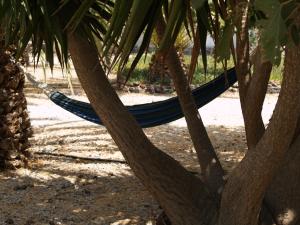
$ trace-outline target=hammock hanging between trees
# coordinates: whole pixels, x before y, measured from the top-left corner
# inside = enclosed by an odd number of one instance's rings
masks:
[[[173,97],[166,100],[150,103],[136,105],[130,106],[126,106],[127,110],[133,115],[142,128],[146,128],[160,125],[174,121],[183,117],[184,116],[179,103],[178,97]],[[103,125],[101,119],[97,115],[90,104],[88,103],[72,99],[57,91],[50,90],[47,85],[35,81],[31,75],[27,73],[28,80],[43,90],[54,103],[66,110],[88,121],[98,124]],[[220,75],[211,81],[193,90],[192,93],[198,108],[203,106],[217,97],[224,92],[237,81],[235,69],[233,68]]]

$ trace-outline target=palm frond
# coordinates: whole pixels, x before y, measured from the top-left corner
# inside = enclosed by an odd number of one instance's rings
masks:
[[[209,8],[217,9],[217,7],[210,7],[207,1],[192,1],[192,4],[184,0],[166,0],[160,1],[148,0],[150,1],[134,0],[126,1],[127,5],[121,0],[116,0],[112,18],[109,25],[108,30],[104,39],[103,48],[104,55],[110,52],[114,52],[114,58],[112,66],[119,65],[119,71],[122,71],[128,62],[129,56],[135,47],[138,40],[142,40],[135,58],[130,66],[128,76],[133,71],[137,63],[141,58],[143,54],[147,51],[158,17],[162,15],[167,25],[162,39],[159,44],[158,51],[165,52],[171,46],[173,46],[183,26],[187,29],[185,33],[192,37],[194,42],[200,46],[203,64],[206,72],[207,65],[206,42],[208,35],[213,33],[213,29],[216,33],[220,28],[210,21],[210,18],[215,11]],[[199,54],[194,54],[193,63],[197,63]],[[199,35],[195,35],[195,27],[198,27],[198,31]]]
[[[53,68],[54,62],[54,53],[55,51],[62,66],[68,65],[68,56],[67,35],[71,32],[79,32],[93,43],[95,38],[103,39],[105,35],[107,24],[110,19],[114,4],[112,0],[26,0],[0,0],[0,12],[1,26],[4,30],[5,40],[6,44],[15,44],[19,50],[17,55],[19,57],[31,40],[33,56],[38,61],[42,50],[45,54],[46,59],[49,63],[51,68]]]

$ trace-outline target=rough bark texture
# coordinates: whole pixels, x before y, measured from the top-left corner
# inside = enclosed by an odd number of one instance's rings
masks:
[[[276,220],[276,224],[281,225],[294,225],[300,223],[300,197],[299,199],[300,193],[300,156],[299,152],[300,142],[300,114],[298,114],[298,118],[293,121],[296,126],[295,130],[290,147],[286,155],[285,160],[281,163],[281,167],[276,176],[273,180],[266,194],[266,199],[271,208],[273,216]],[[290,76],[295,75],[295,72],[299,77],[299,63],[300,49],[299,45],[295,46],[290,45],[286,53],[285,58],[285,75]],[[299,26],[300,22],[299,9],[295,15],[295,23]],[[297,96],[293,96],[293,98],[298,98]],[[286,138],[284,135],[282,138]]]
[[[254,148],[262,136],[265,130],[265,127],[263,122],[261,113],[264,101],[271,72],[272,68],[272,64],[268,61],[263,61],[263,53],[259,44],[254,54],[252,62],[253,64],[253,72],[249,86],[246,93],[245,102],[243,103],[243,107],[246,135],[248,148],[250,149]]]
[[[175,160],[155,147],[147,138],[135,120],[125,108],[110,85],[99,63],[97,52],[87,41],[78,35],[74,34],[69,36],[69,48],[74,66],[81,83],[93,107],[102,120],[114,140],[130,166],[136,175],[159,202],[174,225],[215,224],[217,213],[217,205],[213,196],[199,179],[187,171]]]
[[[218,159],[208,135],[191,93],[186,77],[180,65],[175,49],[171,48],[166,58],[167,63],[171,72],[174,84],[188,127],[189,132],[196,151],[201,168],[201,174],[205,183],[209,186],[212,191],[217,192],[219,188],[223,185],[223,180],[224,172]]]
[[[300,171],[299,167],[300,157],[300,136],[298,136],[292,145],[288,152],[287,156],[282,164],[282,166],[274,179],[271,184],[266,195],[267,201],[272,204],[272,214],[275,215],[277,224],[280,225],[295,225],[300,223],[300,195],[299,191],[300,183]]]
[[[162,58],[160,54],[155,54],[151,57],[151,61],[149,64],[149,81],[152,82],[159,82],[162,84],[170,84],[171,79],[170,81],[171,76],[170,71],[167,65],[163,56]],[[186,74],[187,68],[187,67],[184,62],[184,56],[183,52],[176,51],[179,56],[180,62],[181,62],[181,66],[185,72]]]
[[[267,129],[255,148],[248,152],[245,157],[231,175],[226,185],[222,196],[221,209],[219,224],[226,225],[238,224],[249,225],[257,225],[260,208],[264,194],[281,164],[292,141],[296,127],[296,122],[300,112],[300,76],[297,74],[300,69],[300,64],[295,62],[300,58],[300,46],[292,48],[287,48],[286,52],[284,70],[284,77],[281,92],[271,120]]]
[[[208,186],[210,190],[216,193],[221,191],[220,189],[223,184],[223,180],[224,172],[223,170],[209,138],[202,120],[192,95],[188,82],[187,77],[183,70],[181,66],[180,60],[178,56],[174,47],[171,47],[168,52],[165,59],[168,67],[170,71],[182,110],[185,117],[190,135],[196,151],[201,168],[201,173],[203,180]],[[165,27],[165,23],[161,16],[156,26],[156,29],[159,39],[162,39],[164,33]]]
[[[249,57],[249,45],[248,24],[248,20],[249,6],[247,0],[242,0],[234,5],[234,11],[236,15],[237,21],[235,21],[236,26],[237,30],[236,39],[236,70],[239,88],[240,99],[242,107],[245,101],[246,95],[247,90],[250,78]]]
[[[10,51],[5,51],[1,48],[0,53],[0,168],[4,169],[7,168],[13,168],[23,166],[26,162],[26,158],[29,154],[27,151],[29,144],[28,138],[32,134],[30,122],[27,110],[27,103],[23,91],[25,78],[24,74],[16,64],[16,62],[12,60]]]
[[[263,61],[263,53],[260,44],[260,40],[251,60],[253,65],[253,73],[250,77],[250,72],[249,41],[248,27],[249,7],[249,2],[244,0],[237,2],[231,2],[234,6],[236,18],[243,18],[236,21],[237,33],[236,55],[237,59],[236,64],[236,69],[239,87],[239,91],[242,111],[244,118],[247,143],[249,149],[254,148],[264,133],[265,129],[261,114],[263,104],[267,89],[269,79],[272,68],[272,64],[268,61]]]
[[[249,3],[246,1],[241,1],[236,3],[235,12],[238,18],[243,18],[236,22],[237,32],[237,38],[236,55],[237,59],[236,64],[236,69],[239,87],[239,91],[242,111],[244,117],[246,134],[247,144],[249,149],[254,148],[264,133],[265,129],[261,114],[263,104],[272,67],[272,63],[263,60],[262,56],[263,54],[259,43],[252,57],[253,69],[253,73],[250,77],[249,38],[248,29]]]

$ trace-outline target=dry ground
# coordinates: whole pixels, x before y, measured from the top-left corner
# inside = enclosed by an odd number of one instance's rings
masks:
[[[63,110],[51,102],[34,88],[26,88],[27,100],[34,132],[31,151],[33,155],[29,168],[0,173],[0,224],[36,225],[103,225],[152,224],[153,219],[159,210],[157,203],[149,194],[133,174],[111,138],[105,128],[83,120]],[[200,111],[210,136],[224,167],[229,171],[243,157],[246,149],[243,122],[237,95],[228,93],[203,107]],[[157,127],[145,129],[147,135],[155,145],[175,158],[190,170],[197,171],[198,167],[195,153],[187,131],[185,121],[181,119],[172,123]],[[158,96],[139,94],[120,93],[122,101],[127,104],[135,104],[161,100],[171,96]],[[277,98],[276,95],[268,95],[264,107],[263,116],[266,124],[272,112]],[[70,91],[66,87],[66,80],[58,76],[60,70],[55,70],[54,78],[48,75],[48,82],[60,87],[66,94]],[[73,78],[76,96],[72,96],[79,99],[86,99],[77,80]]]

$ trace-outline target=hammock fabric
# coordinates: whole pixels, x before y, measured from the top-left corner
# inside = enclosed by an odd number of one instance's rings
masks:
[[[178,97],[173,97],[166,100],[150,103],[136,105],[130,106],[126,106],[129,112],[134,116],[141,127],[144,128],[156,126],[171,122],[180,118],[184,116],[179,103]],[[192,91],[197,107],[199,108],[203,106],[217,97],[228,89],[232,85],[236,82],[236,74],[234,68],[229,70],[228,70],[226,74],[224,73],[220,75],[216,78],[209,82],[197,88]],[[50,99],[56,104],[66,110],[84,119],[97,124],[102,124],[101,119],[97,115],[90,104],[88,103],[72,99],[57,91],[54,91],[49,94]]]

